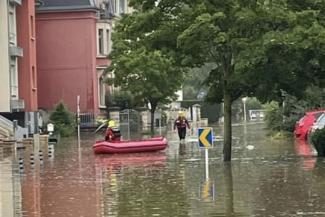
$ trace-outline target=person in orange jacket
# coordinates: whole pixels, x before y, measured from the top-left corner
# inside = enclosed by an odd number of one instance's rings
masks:
[[[105,140],[108,141],[120,141],[121,139],[121,134],[119,129],[118,129],[114,120],[111,120],[108,122],[108,126],[105,134]]]
[[[174,123],[174,131],[177,127],[178,135],[181,143],[185,141],[186,133],[186,128],[190,129],[190,126],[188,121],[185,117],[185,115],[183,111],[179,111],[178,116]]]

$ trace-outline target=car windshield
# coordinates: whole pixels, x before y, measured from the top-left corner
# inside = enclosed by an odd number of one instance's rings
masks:
[[[314,114],[315,120],[316,120],[325,113],[323,112],[319,112]]]
[[[325,124],[325,114],[322,114],[317,120],[316,125],[320,126],[324,126]]]

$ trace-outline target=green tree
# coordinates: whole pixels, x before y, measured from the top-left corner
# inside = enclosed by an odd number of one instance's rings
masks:
[[[276,131],[283,130],[293,132],[296,123],[304,114],[307,111],[313,110],[325,107],[325,95],[324,89],[314,86],[309,86],[304,92],[301,98],[299,100],[297,97],[287,94],[285,96],[283,100],[282,107],[277,106],[273,111],[269,110],[266,119],[269,128]],[[273,121],[277,120],[277,122]]]
[[[324,1],[318,1],[302,0],[298,2],[293,0],[181,0],[177,1],[163,0],[131,0],[131,5],[138,11],[129,20],[136,25],[125,25],[123,29],[126,35],[133,35],[128,33],[129,29],[136,32],[141,32],[142,37],[137,36],[133,41],[140,42],[145,38],[146,44],[151,45],[146,47],[150,52],[158,50],[173,57],[174,62],[187,67],[200,67],[208,63],[215,66],[210,72],[206,82],[209,87],[207,99],[213,102],[224,102],[224,161],[230,161],[232,145],[231,110],[232,103],[240,97],[256,95],[259,99],[266,100],[275,99],[281,102],[282,98],[282,91],[300,97],[311,82],[322,86],[325,82],[324,63],[325,33],[324,26]],[[130,39],[124,40],[125,44],[129,43]],[[130,49],[126,49],[124,54],[128,54]]]
[[[198,96],[202,90],[203,93],[206,93],[208,89],[206,85],[204,85],[204,82],[208,76],[210,71],[211,71],[211,68],[215,68],[211,65],[204,65],[203,67],[199,68],[194,68],[190,70],[187,74],[183,84],[183,99],[186,100],[195,100],[200,99],[200,95],[198,98]]]
[[[215,102],[224,102],[224,161],[231,161],[232,130],[231,125],[232,103],[237,99],[245,95],[251,95],[254,90],[254,75],[256,71],[255,67],[250,68],[246,67],[247,60],[251,62],[260,61],[267,57],[264,53],[252,59],[251,50],[260,50],[260,44],[265,34],[287,23],[289,18],[282,16],[286,15],[279,5],[271,6],[264,1],[240,0],[226,0],[206,1],[202,0],[189,3],[186,18],[189,20],[187,28],[182,32],[178,38],[179,45],[187,55],[184,59],[185,64],[196,64],[200,65],[209,62],[214,62],[216,66],[210,73],[206,83],[211,87],[208,94],[208,100]],[[277,20],[282,21],[277,24]],[[248,59],[243,62],[242,59]],[[279,8],[280,11],[275,11]]]
[[[265,104],[266,114],[265,119],[267,127],[273,131],[279,131],[282,129],[283,121],[283,113],[280,108],[278,102],[272,101],[270,103]]]
[[[120,108],[122,110],[131,108],[131,109],[136,107],[139,104],[141,104],[141,101],[137,101],[137,100],[131,92],[127,91],[116,91],[111,95],[110,96],[108,105],[111,106],[116,106]],[[143,103],[142,104],[143,106]]]
[[[68,111],[68,110],[65,105],[61,102],[55,107],[55,108],[53,112],[51,113],[50,118],[50,119],[53,123],[54,124],[55,132],[59,133],[62,137],[71,136],[75,131],[76,124],[75,121],[74,114]]]
[[[160,35],[172,31],[165,24],[161,24],[151,11],[148,12],[140,10],[130,14],[124,15],[116,24],[112,38],[113,42],[113,50],[110,55],[112,62],[107,71],[114,71],[115,77],[110,81],[123,90],[131,92],[135,97],[143,99],[144,102],[150,104],[151,120],[151,133],[154,134],[154,113],[159,103],[167,103],[176,98],[175,92],[181,88],[181,84],[183,77],[183,70],[176,65],[175,55],[164,48],[168,35],[166,35],[165,43],[161,44],[155,41],[159,41],[162,36],[150,31],[151,28],[160,29]],[[157,43],[160,46],[158,50]]]
[[[178,38],[178,46],[184,50],[185,56],[183,63],[187,65],[201,65],[210,62],[215,63],[216,67],[210,72],[207,82],[210,87],[208,99],[214,102],[224,102],[224,161],[231,161],[231,140],[232,136],[231,121],[231,104],[241,96],[255,95],[264,100],[276,99],[281,101],[281,92],[285,91],[293,95],[300,96],[310,83],[316,82],[320,84],[322,80],[316,81],[315,78],[324,78],[322,63],[322,48],[315,48],[324,43],[325,31],[319,20],[318,11],[310,9],[312,1],[300,1],[307,3],[298,5],[295,1],[277,0],[220,0],[208,1],[187,1],[180,19],[188,19],[187,26]],[[314,56],[309,57],[310,53]]]

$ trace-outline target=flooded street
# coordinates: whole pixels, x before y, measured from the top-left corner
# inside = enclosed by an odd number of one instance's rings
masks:
[[[233,150],[231,163],[224,163],[222,156],[222,141],[216,141],[213,148],[209,150],[209,180],[205,176],[204,150],[200,150],[196,142],[189,142],[185,145],[180,146],[177,141],[175,132],[168,133],[169,145],[165,151],[149,153],[110,155],[94,155],[91,146],[96,139],[90,134],[82,134],[80,147],[75,139],[62,139],[60,143],[53,146],[43,147],[36,153],[29,148],[18,150],[16,155],[7,148],[1,148],[0,159],[0,217],[20,216],[39,217],[61,216],[66,217],[99,217],[130,216],[134,217],[157,216],[254,216],[325,216],[325,160],[314,157],[315,154],[308,144],[287,140],[276,140],[267,136],[263,124],[250,124],[246,126],[233,126]],[[221,129],[215,128],[215,135],[222,135]]]

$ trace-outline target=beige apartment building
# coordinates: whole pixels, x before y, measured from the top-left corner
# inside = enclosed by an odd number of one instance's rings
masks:
[[[104,110],[106,109],[106,100],[109,96],[107,95],[113,93],[115,89],[113,85],[109,86],[105,83],[104,72],[107,67],[110,63],[108,56],[111,50],[112,46],[111,35],[113,28],[115,20],[118,19],[121,14],[127,13],[131,13],[133,9],[128,6],[128,0],[95,0],[95,6],[99,9],[98,14],[98,19],[96,25],[97,52],[96,59],[96,63],[97,75],[99,79],[98,83],[99,85],[98,89],[99,103],[100,108]],[[106,76],[111,77],[115,75],[111,72]]]
[[[0,8],[1,20],[0,22],[1,26],[6,27],[1,29],[0,38],[0,45],[1,49],[0,58],[0,68],[1,66],[0,75],[1,84],[0,91],[0,112],[11,112],[14,110],[22,110],[25,108],[24,101],[20,99],[19,95],[18,82],[18,58],[23,56],[23,49],[17,45],[17,30],[16,7],[23,5],[21,0],[10,0],[8,1],[0,1]]]
[[[38,95],[37,80],[36,57],[35,22],[35,7],[38,1],[30,0],[0,0],[0,25],[1,29],[0,34],[0,140],[12,139],[12,136],[21,140],[29,134],[33,134],[38,132]],[[13,135],[13,125],[16,129],[16,134]]]
[[[9,65],[9,31],[7,27],[8,27],[8,16],[6,16],[8,11],[7,1],[0,1],[0,11],[1,17],[0,22],[0,26],[6,28],[1,28],[0,35],[0,89],[0,112],[10,112],[10,86]]]

